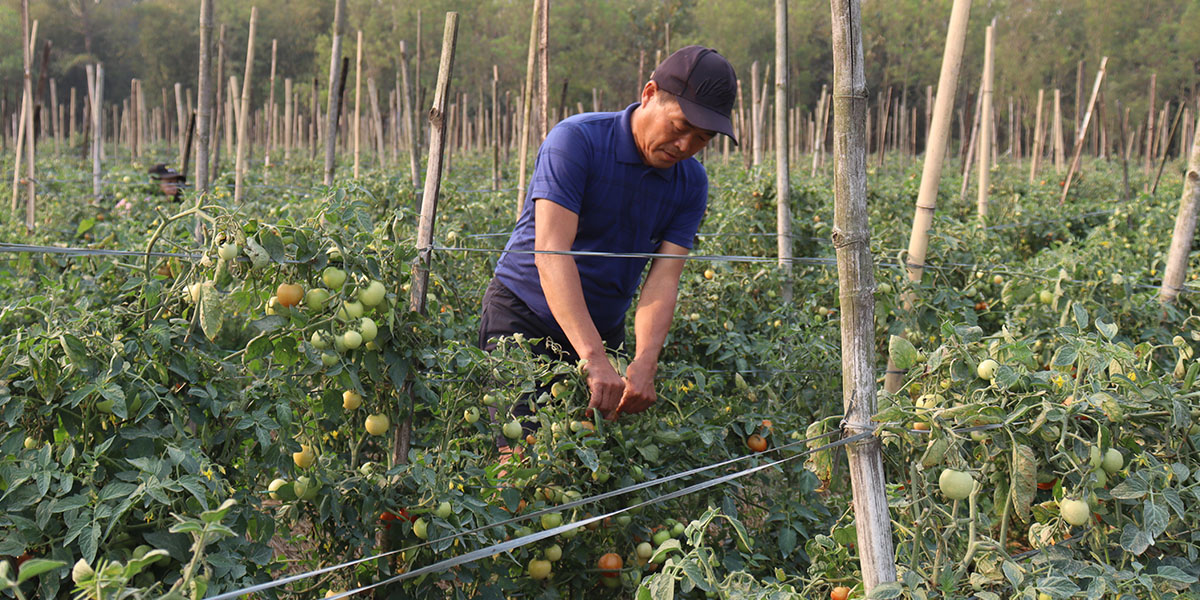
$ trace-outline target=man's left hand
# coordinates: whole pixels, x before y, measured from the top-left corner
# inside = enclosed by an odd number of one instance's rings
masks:
[[[657,365],[648,361],[640,361],[636,359],[627,366],[625,377],[625,388],[616,413],[634,414],[643,412],[656,402],[656,395],[654,385],[657,369]]]

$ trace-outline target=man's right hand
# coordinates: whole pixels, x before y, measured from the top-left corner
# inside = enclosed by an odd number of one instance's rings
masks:
[[[586,368],[587,382],[591,395],[588,407],[589,416],[594,414],[594,409],[599,411],[601,415],[611,420],[616,419],[618,407],[625,389],[625,382],[605,357],[588,361]]]

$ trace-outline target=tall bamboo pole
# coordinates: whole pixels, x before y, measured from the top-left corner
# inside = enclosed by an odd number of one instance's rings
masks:
[[[408,75],[407,56],[405,40],[400,42],[401,64],[401,77],[403,88],[402,92],[403,98],[405,127],[408,138],[408,143],[410,170],[411,179],[414,189],[421,186],[418,160],[419,142],[413,118],[413,92],[411,88]]]
[[[214,79],[211,60],[213,17],[213,0],[201,0],[200,17],[199,63],[196,136],[196,153],[194,185],[197,192],[203,194],[207,192],[209,181],[209,146],[212,129],[213,95],[213,85]]]
[[[1064,134],[1062,124],[1061,91],[1057,87],[1054,91],[1054,110],[1052,126],[1052,136],[1054,156],[1054,165],[1056,172],[1061,173],[1065,161]]]
[[[447,108],[454,63],[458,26],[458,12],[447,12],[443,43],[433,104],[429,112],[430,147],[418,229],[417,243],[418,257],[413,263],[410,292],[410,310],[424,314],[426,309],[426,296],[431,258],[431,250],[442,176],[442,162],[446,128],[445,112]],[[410,408],[401,425],[395,430],[393,463],[406,463],[411,433],[413,396],[411,382],[405,384]]]
[[[827,96],[827,85],[822,85],[817,107],[814,113],[813,136],[813,152],[810,178],[815,177],[819,166],[820,166],[824,149],[824,144],[823,115],[829,100]]]
[[[922,175],[906,258],[908,279],[913,282],[921,282],[928,246],[928,232],[931,226],[936,207],[939,184],[953,117],[953,112],[971,5],[971,0],[955,0],[952,8],[935,99],[932,110]],[[904,373],[889,360],[885,380],[885,390],[895,393],[901,387]],[[908,291],[903,297],[904,311],[911,311],[916,301],[915,295]]]
[[[1160,302],[1164,304],[1172,304],[1182,289],[1187,269],[1187,264],[1196,227],[1198,202],[1200,202],[1200,123],[1194,130],[1187,170],[1184,176],[1184,182],[1179,212],[1177,216],[1159,297]]]
[[[242,81],[241,102],[237,117],[237,143],[235,169],[235,183],[234,200],[235,204],[241,202],[244,196],[244,188],[243,184],[247,149],[250,143],[248,132],[248,122],[250,118],[254,49],[257,21],[257,6],[252,6],[250,15],[244,76]]]
[[[492,189],[496,191],[500,190],[500,155],[501,139],[499,109],[500,111],[498,94],[499,88],[498,65],[493,64],[492,95],[491,124],[493,158],[492,163]]]
[[[788,71],[787,0],[775,0],[775,108],[777,227],[777,250],[780,268],[783,273],[782,299],[787,303],[792,299],[791,264],[793,253],[790,201],[788,125]]]
[[[1097,75],[1085,115],[1078,130],[1072,158],[1065,183],[1060,198],[1060,204],[1064,203],[1070,189],[1073,176],[1079,168],[1083,146],[1086,139],[1086,134],[1105,74],[1107,59],[1107,55],[1101,59]]]
[[[362,52],[362,32],[360,28],[357,32],[356,45],[356,68],[353,131],[353,178],[357,180],[360,172],[361,132],[361,106]]]
[[[833,86],[834,110],[835,209],[833,239],[837,257],[842,315],[841,328],[843,406],[847,435],[874,430],[873,419],[876,411],[874,293],[874,265],[871,253],[866,192],[866,134],[867,91],[862,44],[860,0],[831,0],[834,74]],[[880,442],[873,436],[846,446],[851,478],[859,555],[864,588],[867,593],[880,584],[896,581],[896,572]]]
[[[98,203],[101,198],[101,182],[102,178],[101,163],[101,149],[103,145],[103,66],[98,63],[93,67],[89,64],[87,70],[89,76],[91,105],[90,126],[92,134],[90,156],[92,164],[93,200]]]
[[[336,147],[341,98],[338,88],[341,77],[342,59],[342,39],[345,33],[346,21],[346,0],[336,0],[335,8],[334,31],[332,42],[329,77],[329,84],[325,126],[324,185],[328,186],[332,185],[336,164]]]
[[[981,90],[981,120],[978,167],[978,174],[979,180],[977,198],[977,215],[981,222],[987,217],[992,160],[990,154],[993,148],[993,140],[994,134],[993,121],[994,35],[994,24],[987,26],[985,34],[985,55],[984,60],[983,83]]]
[[[756,166],[761,164],[763,151],[762,142],[762,106],[760,102],[760,69],[758,61],[753,61],[751,68],[751,118],[752,132],[751,136],[752,164]]]
[[[282,143],[284,151],[284,162],[290,160],[291,147],[293,142],[295,111],[293,92],[293,78],[285,78],[284,83],[284,114],[282,136]]]
[[[526,198],[527,166],[529,140],[530,120],[532,113],[533,94],[538,26],[539,22],[539,11],[542,4],[541,0],[532,0],[533,7],[527,61],[526,79],[522,99],[522,116],[519,137],[519,156],[517,202],[516,217],[519,218],[522,213]]]
[[[269,76],[269,93],[266,111],[267,117],[267,132],[265,146],[264,164],[268,169],[271,165],[271,154],[276,143],[276,121],[277,111],[275,101],[275,91],[277,60],[277,39],[272,38],[271,62]]]
[[[23,35],[23,93],[25,97],[23,110],[25,125],[25,154],[26,170],[24,183],[26,190],[26,216],[25,223],[27,232],[32,232],[34,228],[34,213],[36,201],[35,178],[35,142],[36,132],[34,131],[33,110],[34,103],[31,74],[32,52],[32,46],[36,41],[30,27],[28,9],[28,0],[21,0],[21,12]],[[16,189],[14,185],[14,199],[16,194]],[[15,170],[19,172],[19,165]],[[16,152],[20,153],[19,146]]]
[[[540,142],[544,140],[549,130],[549,90],[548,55],[550,0],[542,0],[542,5],[539,17],[538,51],[539,55],[538,61],[539,65],[539,99],[540,105],[539,120]]]
[[[1039,89],[1034,130],[1033,143],[1030,153],[1031,164],[1030,168],[1029,183],[1034,184],[1040,166],[1042,155],[1042,148],[1044,140],[1043,125],[1043,117],[1044,89]]]
[[[376,157],[377,165],[383,165],[386,154],[386,149],[384,143],[384,138],[382,120],[382,116],[380,112],[377,94],[377,88],[373,78],[368,78],[368,98],[370,102],[372,114],[371,121],[373,125],[372,129],[375,134]]]
[[[217,58],[216,69],[214,73],[213,107],[211,116],[212,122],[210,129],[210,151],[211,163],[208,180],[210,182],[216,178],[220,162],[221,144],[225,115],[229,111],[225,96],[225,40],[226,24],[221,24],[218,30],[217,43]]]

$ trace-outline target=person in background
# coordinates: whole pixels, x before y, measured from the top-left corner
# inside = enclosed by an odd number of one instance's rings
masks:
[[[589,408],[610,419],[647,410],[656,401],[655,382],[659,356],[673,317],[681,272],[707,205],[708,185],[705,167],[693,157],[719,133],[734,138],[730,116],[738,84],[732,65],[713,49],[692,45],[674,52],[659,65],[641,91],[640,101],[619,112],[579,114],[563,120],[551,130],[538,152],[524,208],[484,295],[478,345],[491,352],[498,338],[520,335],[541,339],[533,351],[572,363],[583,360],[590,395]],[[633,323],[637,347],[624,375],[611,365],[606,352],[624,344],[626,315],[635,295],[639,295]],[[623,258],[529,253],[567,250],[613,253],[656,253],[680,258]],[[523,398],[511,410],[514,417],[526,417],[536,411],[532,398]],[[535,425],[525,422],[527,432]]]
[[[150,176],[158,183],[159,191],[165,196],[177,201],[182,201],[182,190],[186,177],[174,169],[163,163],[160,163],[153,166],[149,171]]]

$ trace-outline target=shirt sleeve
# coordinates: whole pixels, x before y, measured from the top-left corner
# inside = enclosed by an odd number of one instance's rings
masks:
[[[576,126],[561,123],[552,129],[539,149],[527,197],[533,200],[546,199],[554,202],[577,214],[581,211],[588,171],[587,166],[591,160],[591,148],[581,130]]]
[[[684,200],[681,207],[664,233],[662,239],[690,250],[693,246],[694,239],[706,211],[708,195],[707,189],[707,177],[701,167],[696,183],[689,185],[684,195]]]

